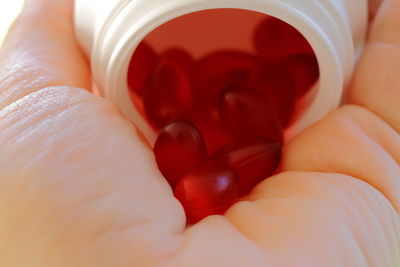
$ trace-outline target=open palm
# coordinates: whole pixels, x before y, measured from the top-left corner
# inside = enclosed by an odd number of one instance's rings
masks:
[[[1,52],[0,63],[0,266],[20,266],[215,266],[328,266],[400,266],[400,82],[398,78],[400,73],[400,0],[385,0],[371,25],[368,45],[356,72],[350,94],[352,105],[344,106],[307,130],[286,146],[283,159],[283,172],[259,184],[247,198],[231,207],[224,216],[211,216],[186,229],[184,211],[158,170],[151,150],[142,140],[135,129],[110,102],[86,91],[91,87],[89,66],[73,38],[71,19],[71,0],[29,0],[24,12],[14,25]]]

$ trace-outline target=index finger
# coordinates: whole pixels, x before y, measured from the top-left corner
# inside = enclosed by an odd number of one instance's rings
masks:
[[[72,0],[26,0],[23,12],[13,25],[0,53],[0,109],[24,96],[49,86],[71,86],[89,89],[91,85],[89,65],[75,39],[72,24]]]
[[[355,104],[365,107],[383,119],[388,123],[398,132],[400,132],[400,109],[399,105],[400,93],[400,81],[399,77],[400,73],[400,17],[398,14],[400,11],[400,0],[385,0],[378,12],[371,26],[368,39],[365,50],[355,74],[350,94],[350,101]]]

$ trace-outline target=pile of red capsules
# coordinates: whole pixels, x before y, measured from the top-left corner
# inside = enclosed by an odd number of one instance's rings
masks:
[[[168,49],[159,55],[145,41],[140,44],[133,55],[128,75],[128,84],[135,104],[153,127],[159,134],[154,147],[154,152],[159,169],[170,184],[185,209],[188,221],[193,223],[209,215],[222,213],[239,198],[247,193],[257,184],[274,173],[280,163],[284,129],[288,126],[294,111],[296,100],[303,96],[319,77],[318,63],[311,47],[305,39],[296,29],[277,19],[268,17],[259,24],[254,31],[253,42],[256,53],[252,54],[237,50],[227,50],[213,51],[196,61],[185,49],[176,47]]]

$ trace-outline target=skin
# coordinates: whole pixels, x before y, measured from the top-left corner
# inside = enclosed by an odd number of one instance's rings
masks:
[[[276,266],[280,267],[315,266],[383,266],[400,266],[400,108],[400,82],[398,78],[400,67],[400,0],[372,1],[371,24],[367,46],[352,82],[349,105],[342,107],[308,129],[286,146],[282,166],[282,173],[263,182],[244,200],[231,207],[224,216],[212,216],[189,228],[185,228],[185,216],[182,208],[158,170],[151,150],[142,140],[135,129],[110,102],[89,92],[91,85],[88,63],[73,37],[71,21],[71,0],[29,0],[23,13],[13,26],[0,54],[0,266],[75,266]]]

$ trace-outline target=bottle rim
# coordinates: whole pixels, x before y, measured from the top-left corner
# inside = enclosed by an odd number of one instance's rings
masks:
[[[343,48],[338,48],[333,40],[326,32],[327,30],[339,32],[346,30],[333,23],[330,29],[323,29],[318,23],[301,11],[287,3],[282,1],[260,1],[256,0],[238,1],[231,1],[225,0],[217,3],[210,1],[189,1],[185,3],[174,5],[160,6],[144,17],[137,20],[126,30],[120,30],[120,38],[107,38],[106,34],[95,43],[92,55],[92,66],[95,80],[100,82],[100,88],[104,88],[103,95],[118,104],[122,112],[138,126],[150,144],[154,144],[156,136],[152,128],[139,113],[130,98],[126,80],[129,62],[132,55],[138,44],[152,31],[159,26],[175,18],[194,12],[211,9],[226,8],[243,9],[263,13],[282,20],[296,28],[307,40],[314,50],[319,64],[320,76],[319,82],[315,86],[315,95],[309,106],[305,108],[302,115],[286,130],[286,139],[291,139],[311,124],[320,119],[339,106],[346,81],[352,70],[348,67],[354,62],[354,48],[351,40],[345,40],[346,50],[351,50],[345,59],[351,64],[343,64]],[[102,50],[111,47],[112,51],[109,57],[100,56]],[[128,16],[130,8],[136,8],[127,4],[120,12]],[[113,22],[110,22],[107,28],[102,29],[103,33],[109,30]],[[349,32],[343,32],[344,38],[349,39]],[[117,30],[121,25],[113,25]]]

